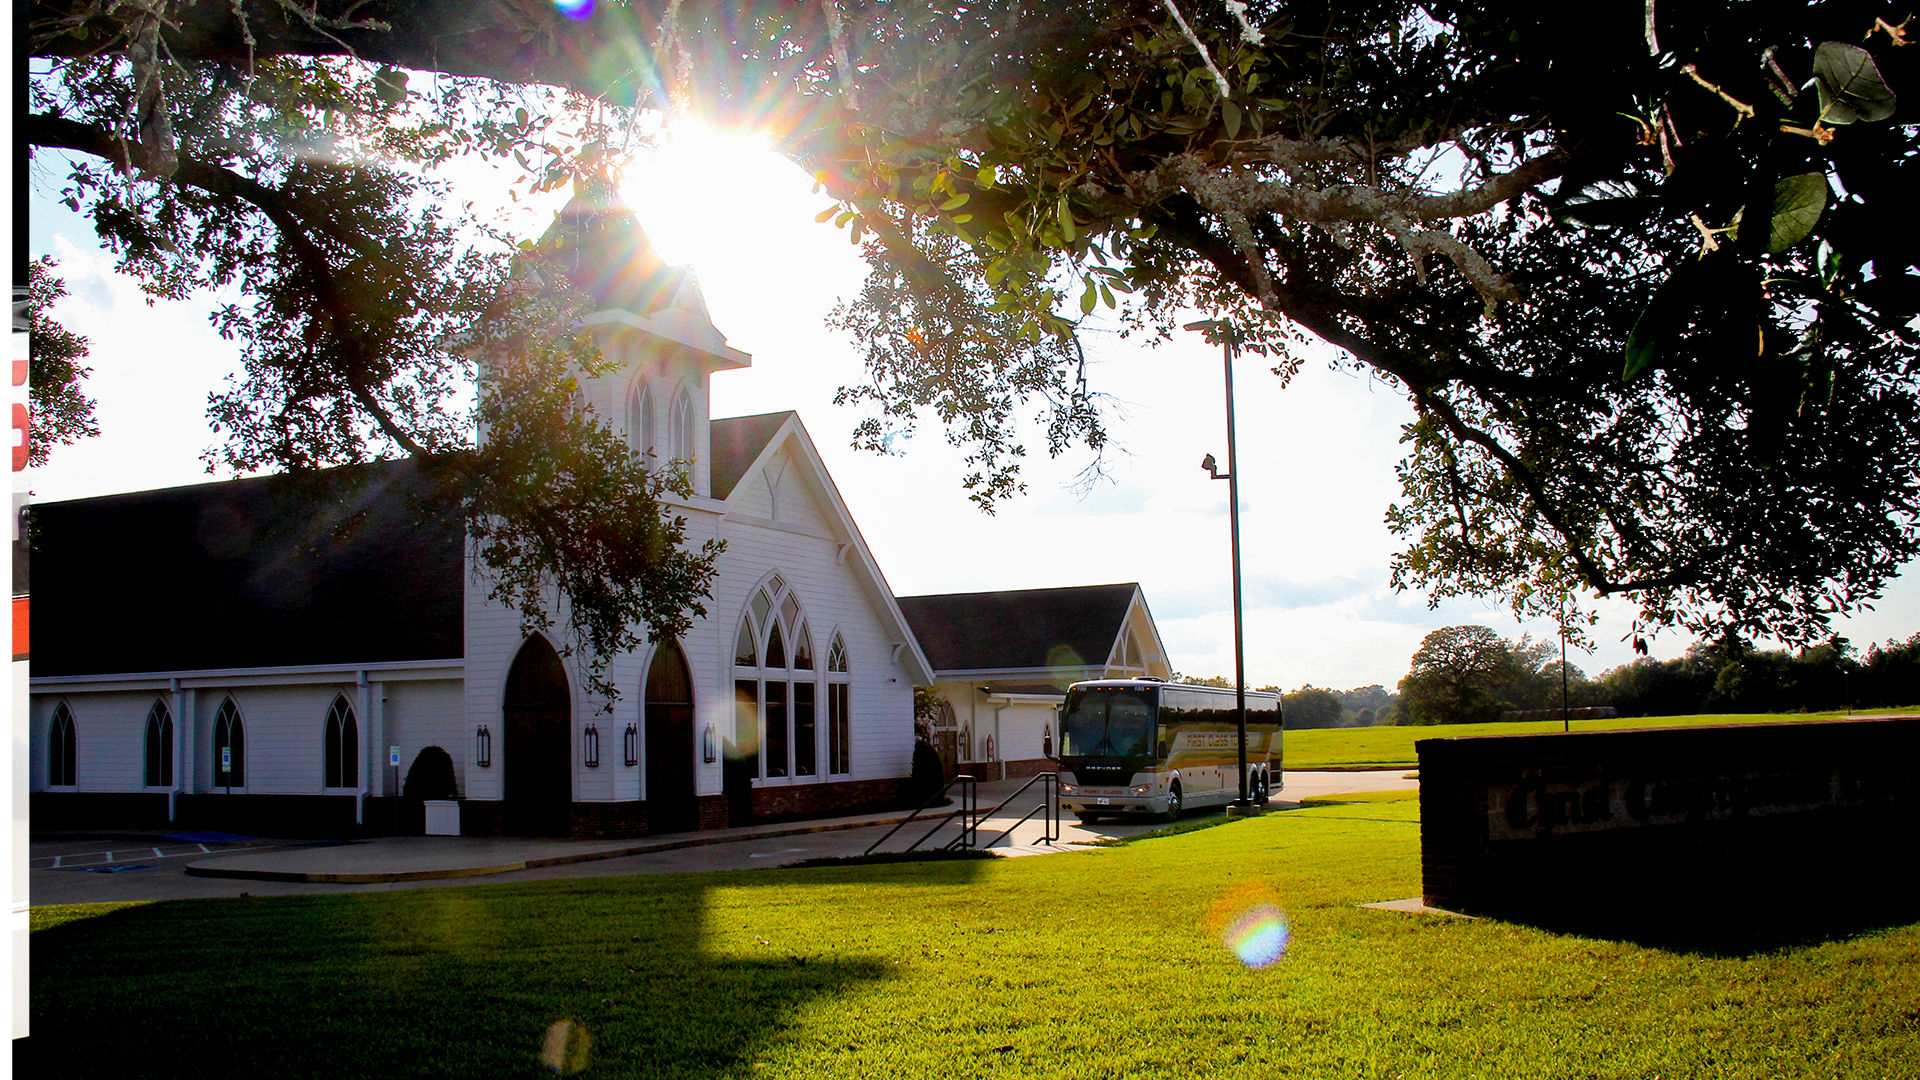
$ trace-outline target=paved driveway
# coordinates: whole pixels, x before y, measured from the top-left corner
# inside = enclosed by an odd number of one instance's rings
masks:
[[[62,838],[35,840],[30,847],[30,898],[33,905],[89,902],[378,891],[538,880],[766,868],[814,858],[860,855],[892,826],[880,825],[787,835],[747,834],[726,842],[491,874],[409,881],[349,883],[233,879],[187,875],[185,865],[273,854],[274,865],[322,865],[343,856],[342,845],[248,838],[169,841],[159,837],[112,839]],[[1030,820],[1003,839],[1000,834],[1039,801],[1038,785],[1000,816],[983,822],[977,843],[1007,855],[1022,856],[1073,850],[1087,841],[1128,836],[1160,827],[1157,822],[1123,823],[1107,820],[1087,826],[1066,814],[1058,843],[1044,844],[1042,823]],[[1418,787],[1401,769],[1372,772],[1288,772],[1277,804],[1286,807],[1305,797],[1355,791]],[[401,868],[421,862],[410,853],[432,850],[439,838],[400,838],[352,844],[353,854]],[[475,866],[502,860],[499,854],[471,838],[446,838],[445,844],[471,844]],[[927,829],[911,824],[901,829],[883,850],[901,850]],[[983,812],[1016,784],[980,785]],[[566,842],[510,841],[521,848],[563,849]],[[933,840],[935,846],[954,835],[950,825]]]

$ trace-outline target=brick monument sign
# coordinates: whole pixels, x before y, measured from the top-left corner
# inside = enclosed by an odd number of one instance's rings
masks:
[[[1813,919],[1857,922],[1912,913],[1920,806],[1920,716],[1619,731],[1427,739],[1419,742],[1423,893],[1429,906],[1539,923],[1601,929],[1697,922]]]

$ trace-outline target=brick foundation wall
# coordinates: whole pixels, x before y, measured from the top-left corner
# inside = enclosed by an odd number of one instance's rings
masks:
[[[698,796],[698,829],[705,830],[726,828],[729,824],[729,797],[723,794]]]
[[[1920,823],[1920,717],[1424,740],[1419,742],[1423,893],[1428,905],[1527,921],[1597,929],[1740,917],[1814,919],[1841,912],[1868,917],[1877,906],[1908,894],[1906,852]]]
[[[956,775],[969,775],[980,781],[996,781],[1003,778],[1004,763],[999,761],[960,762]]]
[[[1057,761],[1043,757],[1032,759],[1009,760],[1002,763],[1005,779],[1025,778],[1042,773],[1056,771],[1058,767]]]
[[[366,830],[355,821],[356,795],[289,795],[201,793],[177,796],[175,825],[184,830],[208,830],[271,838],[339,838],[366,835]]]
[[[759,787],[753,790],[753,807],[757,821],[785,820],[844,815],[888,809],[903,805],[911,788],[909,777],[874,780]]]
[[[646,804],[641,801],[617,802],[574,802],[571,806],[569,839],[629,838],[645,835],[648,830],[648,813]]]
[[[30,828],[36,831],[61,831],[107,829],[152,829],[169,827],[168,796],[164,793],[112,792],[42,792],[30,792]]]
[[[484,800],[468,799],[461,804],[461,834],[469,836],[501,836],[504,804],[498,800]]]

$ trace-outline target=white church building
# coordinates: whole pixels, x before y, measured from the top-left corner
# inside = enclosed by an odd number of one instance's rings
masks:
[[[244,479],[36,506],[32,556],[31,795],[34,830],[170,826],[263,835],[339,835],[418,830],[416,801],[400,798],[408,772],[435,747],[450,757],[462,833],[590,837],[681,831],[901,805],[914,757],[914,688],[936,687],[949,756],[1013,774],[1050,768],[1056,706],[1071,679],[1169,673],[1163,648],[1137,585],[895,598],[797,413],[709,419],[709,380],[751,363],[714,328],[690,271],[662,265],[627,208],[575,199],[557,224],[579,238],[575,280],[605,306],[587,320],[616,368],[581,385],[587,402],[643,452],[690,463],[691,498],[666,497],[692,542],[725,541],[707,610],[684,637],[613,658],[607,674],[622,693],[612,704],[589,695],[580,660],[542,635],[524,636],[518,613],[489,600],[458,518],[421,523],[410,463],[379,465],[356,497],[313,502],[278,478]]]

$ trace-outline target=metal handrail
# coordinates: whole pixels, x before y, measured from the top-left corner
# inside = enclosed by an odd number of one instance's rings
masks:
[[[983,851],[1011,835],[1013,831],[1037,814],[1045,812],[1046,830],[1041,840],[1049,845],[1060,839],[1058,801],[1057,774],[1052,772],[1037,773],[1018,789],[1009,795],[998,805],[982,816],[990,819],[1034,784],[1040,781],[1044,789],[1042,803],[1028,812],[992,840],[980,846]]]
[[[950,849],[956,845],[971,847],[971,840],[977,828],[978,795],[976,778],[968,774],[960,774],[950,780],[886,834],[867,848],[864,854],[870,855],[900,830],[937,802],[944,799],[954,784],[961,784],[960,805],[954,811],[934,823],[933,828],[916,840],[905,851],[910,853],[956,817],[962,817],[962,828],[959,836],[946,846]]]

